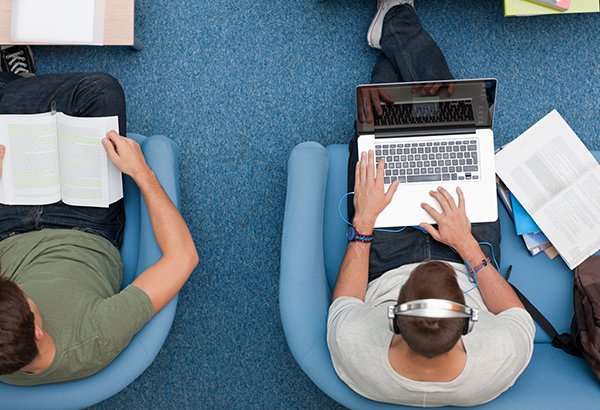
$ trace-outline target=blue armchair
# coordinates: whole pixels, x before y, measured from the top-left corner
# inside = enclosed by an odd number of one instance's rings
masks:
[[[151,364],[161,348],[172,325],[177,303],[176,297],[135,335],[125,350],[107,367],[98,373],[86,379],[66,383],[27,387],[13,386],[0,382],[0,409],[77,409],[90,406],[108,398],[125,388]],[[123,287],[129,284],[144,270],[156,262],[162,255],[154,237],[148,211],[135,182],[129,176],[124,177],[124,194],[126,221],[121,255],[124,267]],[[146,137],[136,134],[127,135],[140,144],[148,164],[175,205],[179,208],[179,181],[177,148],[173,141],[163,136]]]
[[[369,400],[357,394],[339,379],[333,368],[326,342],[326,320],[332,292],[347,243],[345,232],[347,227],[338,214],[338,203],[347,190],[347,177],[348,145],[333,145],[325,148],[314,142],[305,142],[294,148],[288,161],[288,186],[282,239],[280,283],[280,312],[283,327],[290,350],[301,368],[318,387],[337,402],[351,409],[395,409],[404,407]],[[481,406],[486,409],[545,408],[595,408],[600,402],[600,386],[584,360],[571,356],[553,347],[547,334],[537,327],[533,357],[530,364],[512,388],[493,401]],[[499,204],[502,235],[500,272],[504,274],[509,265],[514,265],[510,279],[550,321],[560,333],[569,331],[573,311],[572,304],[573,274],[559,257],[551,260],[544,255],[530,256],[503,206]],[[600,159],[600,152],[594,152],[595,157]],[[345,204],[341,208],[345,216]]]

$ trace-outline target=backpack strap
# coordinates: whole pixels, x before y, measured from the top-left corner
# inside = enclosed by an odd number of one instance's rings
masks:
[[[562,350],[571,355],[579,357],[584,357],[581,351],[577,346],[570,333],[564,333],[559,335],[555,328],[552,325],[543,315],[513,284],[509,283],[528,312],[544,331],[551,337],[553,346]]]

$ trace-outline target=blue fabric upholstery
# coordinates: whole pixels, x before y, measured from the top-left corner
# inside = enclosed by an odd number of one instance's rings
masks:
[[[300,366],[316,385],[336,401],[352,409],[379,409],[404,407],[371,401],[357,394],[344,384],[335,373],[326,343],[326,321],[331,295],[347,243],[345,232],[347,227],[338,214],[338,203],[347,190],[348,145],[333,145],[326,148],[314,142],[305,142],[294,148],[288,161],[288,186],[282,240],[280,284],[280,310],[283,327],[290,350]],[[489,409],[524,408],[581,408],[596,406],[600,401],[600,387],[584,360],[571,356],[551,346],[549,337],[537,326],[534,354],[530,364],[512,388],[493,401],[482,406]],[[559,333],[568,332],[572,315],[573,274],[559,257],[551,260],[542,254],[531,258],[503,206],[499,204],[502,234],[500,272],[505,275],[509,265],[513,265],[511,280],[553,324]],[[340,208],[346,216],[346,202]],[[595,157],[600,159],[600,152],[594,152]]]
[[[151,364],[161,348],[172,325],[177,303],[177,296],[135,335],[125,350],[107,367],[98,373],[86,379],[68,383],[27,387],[12,386],[0,382],[0,408],[13,409],[77,409],[90,406],[110,397],[123,389],[135,379]],[[129,177],[125,175],[124,190],[126,221],[123,244],[121,251],[124,268],[123,287],[129,284],[144,270],[156,262],[162,255],[154,237],[147,209],[135,182]],[[136,140],[141,146],[148,164],[175,205],[179,208],[179,181],[177,148],[173,141],[163,136],[144,137],[135,133],[127,136]]]

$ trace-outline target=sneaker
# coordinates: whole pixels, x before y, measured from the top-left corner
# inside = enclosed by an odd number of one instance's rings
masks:
[[[373,48],[377,49],[381,49],[380,43],[381,37],[384,18],[388,11],[394,7],[400,5],[405,4],[409,4],[414,7],[414,0],[378,0],[378,10],[368,30],[367,37],[368,44]]]
[[[6,72],[10,72],[24,76],[32,75],[35,74],[34,61],[32,52],[30,47],[25,45],[16,45],[14,46],[4,46],[0,52],[0,71]]]

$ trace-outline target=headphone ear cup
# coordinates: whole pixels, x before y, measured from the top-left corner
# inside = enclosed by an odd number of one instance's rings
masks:
[[[397,319],[398,318],[394,318],[393,320],[392,318],[393,324],[393,328],[394,332],[396,335],[400,335],[401,334]]]
[[[395,334],[400,334],[400,329],[397,322],[397,318],[394,316],[390,316],[389,318],[390,330]]]
[[[466,319],[466,321],[465,326],[463,330],[463,335],[467,335],[473,329],[473,325],[474,323],[471,319],[470,317]]]

